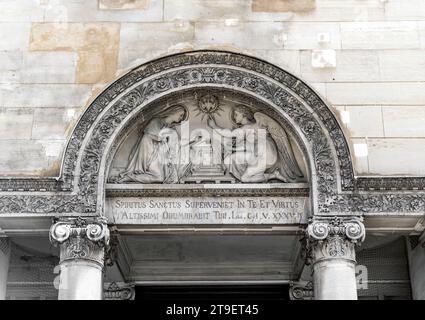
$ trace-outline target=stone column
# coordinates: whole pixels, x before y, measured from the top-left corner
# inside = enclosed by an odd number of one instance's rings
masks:
[[[8,238],[0,238],[0,300],[5,300],[6,296],[7,283],[9,266],[10,258],[10,242]]]
[[[53,224],[50,230],[50,237],[52,244],[60,246],[60,265],[59,300],[99,300],[103,299],[103,274],[105,254],[105,248],[108,244],[109,240],[109,232],[105,218],[79,218],[63,218]]]
[[[357,300],[357,291],[355,269],[356,264],[355,255],[355,246],[363,241],[365,236],[365,229],[361,219],[357,217],[316,217],[311,220],[307,230],[307,246],[313,265],[314,294],[315,300]]]
[[[410,275],[412,291],[412,296],[413,300],[425,300],[425,233],[424,231],[419,239],[418,244],[414,248],[409,251],[409,263]]]

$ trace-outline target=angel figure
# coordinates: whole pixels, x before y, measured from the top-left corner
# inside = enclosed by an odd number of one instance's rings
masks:
[[[253,183],[266,182],[273,179],[279,180],[285,182],[295,182],[300,180],[303,176],[295,158],[290,142],[285,131],[275,120],[264,114],[259,112],[254,113],[247,107],[243,105],[236,105],[231,111],[231,116],[232,122],[238,127],[232,130],[219,127],[214,119],[211,115],[207,122],[209,127],[215,130],[218,134],[224,138],[224,163],[227,172],[231,173],[235,178],[242,182],[249,183]]]
[[[163,111],[153,118],[147,125],[143,132],[143,134],[138,140],[130,155],[128,165],[125,171],[120,174],[118,181],[123,182],[132,181],[130,182],[153,183],[178,183],[185,170],[185,166],[180,165],[179,160],[180,146],[178,133],[175,128],[176,125],[187,119],[189,113],[184,105],[174,105]]]

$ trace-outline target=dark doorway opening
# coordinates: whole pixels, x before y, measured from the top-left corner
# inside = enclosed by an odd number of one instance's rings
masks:
[[[289,300],[289,284],[284,284],[268,285],[200,285],[168,286],[136,286],[136,292],[135,299],[140,301],[149,302],[209,302],[224,301],[229,302],[233,301],[256,302],[277,302]]]

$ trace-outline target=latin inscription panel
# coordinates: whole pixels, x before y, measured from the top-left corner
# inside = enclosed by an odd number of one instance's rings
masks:
[[[307,219],[308,198],[304,197],[201,197],[175,198],[157,197],[147,198],[116,197],[107,199],[107,217],[116,224],[137,224],[160,225],[220,224],[224,225],[229,224],[295,224],[306,223]]]

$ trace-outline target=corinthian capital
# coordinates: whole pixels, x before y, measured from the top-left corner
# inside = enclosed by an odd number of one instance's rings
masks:
[[[106,219],[102,217],[84,218],[78,217],[76,218],[62,218],[57,220],[50,228],[50,240],[54,246],[59,245],[61,250],[60,253],[60,262],[78,259],[90,260],[99,263],[103,268],[105,247],[109,244],[109,228],[108,230]]]
[[[306,231],[307,235],[307,244],[310,255],[313,259],[313,263],[324,259],[339,258],[351,260],[355,261],[355,245],[361,244],[364,240],[365,236],[365,228],[361,217],[315,217],[310,219],[309,224]]]

